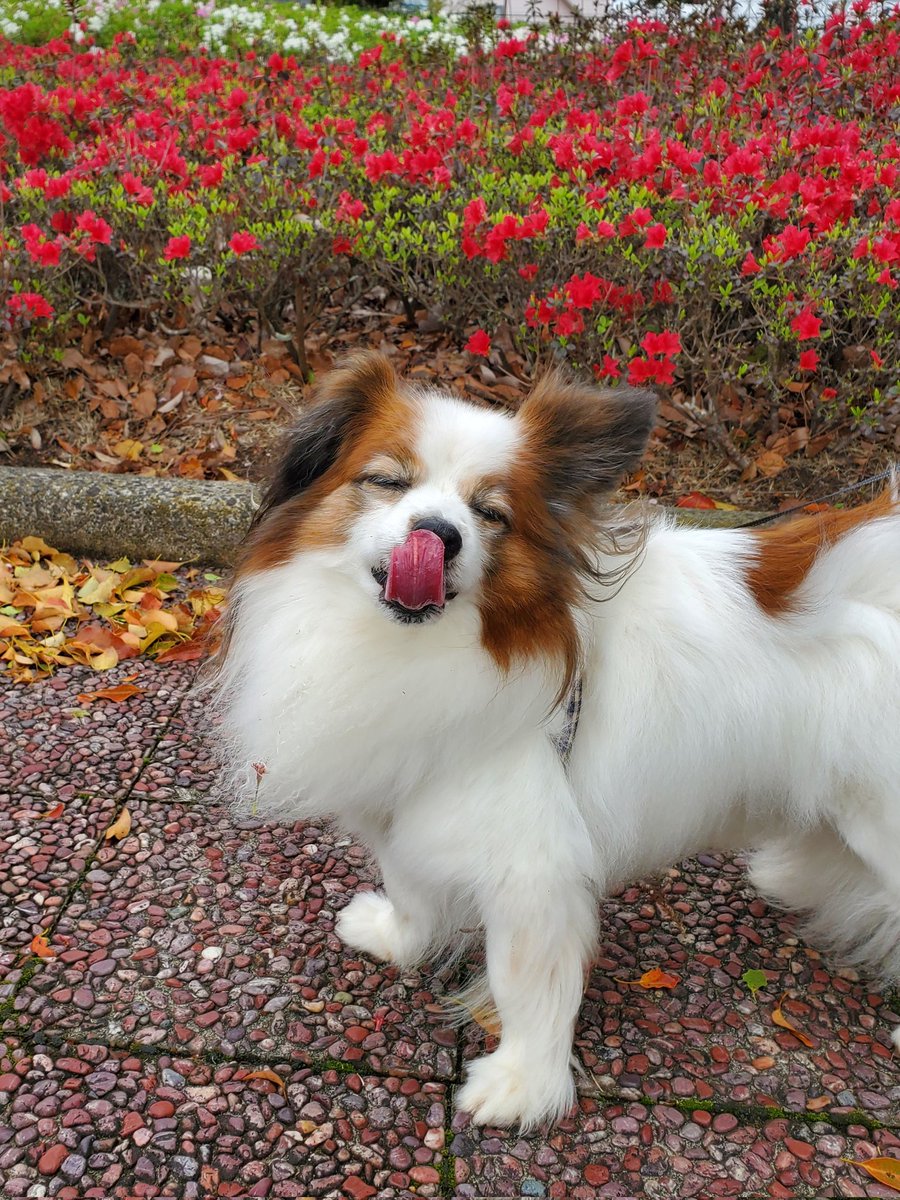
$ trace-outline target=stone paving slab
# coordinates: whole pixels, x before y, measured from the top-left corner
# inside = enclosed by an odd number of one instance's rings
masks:
[[[900,1066],[889,1037],[900,1015],[853,971],[833,972],[814,949],[799,939],[793,918],[768,908],[750,888],[739,863],[708,857],[671,871],[661,890],[635,886],[604,907],[601,945],[576,1028],[575,1046],[598,1091],[657,1101],[669,1099],[758,1104],[794,1112],[823,1112],[844,1118],[861,1109],[886,1124],[900,1125]],[[681,978],[672,991],[648,991],[618,981],[635,980],[655,966]],[[809,1048],[772,1022],[772,1012],[785,992],[784,1014],[815,1043]],[[749,968],[764,969],[770,982],[754,999],[740,977]],[[483,1052],[484,1034],[470,1026],[464,1055],[469,1058]]]
[[[833,1197],[893,1197],[897,1195],[842,1160],[899,1154],[900,1140],[892,1130],[870,1131],[861,1125],[838,1128],[826,1123],[811,1124],[782,1118],[750,1123],[729,1112],[683,1111],[668,1105],[653,1106],[630,1102],[606,1104],[584,1096],[575,1115],[536,1137],[523,1138],[504,1130],[472,1127],[462,1113],[452,1117],[450,1146],[456,1173],[455,1196],[463,1200],[476,1197],[545,1196],[553,1200],[597,1200],[602,1197],[642,1200],[707,1200],[711,1197],[772,1198],[776,1200],[823,1200]]]
[[[57,802],[45,796],[12,796],[0,794],[0,964],[6,965],[58,916],[68,892],[88,865],[93,854],[115,814],[117,804],[111,798],[79,795]]]
[[[116,797],[128,792],[192,682],[195,672],[177,664],[158,664],[148,660],[129,660],[104,673],[75,667],[29,685],[12,685],[0,678],[0,725],[4,735],[0,745],[0,792],[23,791],[63,800],[81,791]],[[86,704],[78,699],[79,694],[116,685],[129,678],[142,692],[119,704],[105,699]]]
[[[414,1074],[421,1079],[453,1077],[458,1036],[437,1000],[451,980],[368,962],[343,946],[333,932],[335,912],[371,875],[362,851],[325,829],[310,826],[267,828],[254,821],[239,822],[219,807],[129,799],[133,831],[123,842],[105,845],[58,923],[56,937],[71,940],[71,948],[43,964],[15,997],[11,1031],[85,1037],[115,1046],[155,1046],[178,1054],[214,1053],[308,1063],[335,1060],[393,1074]]]
[[[218,1065],[167,1056],[146,1057],[93,1044],[24,1047],[14,1041],[0,1042],[0,1174],[6,1199],[52,1194],[59,1200],[130,1200],[141,1196],[207,1200],[211,1197],[348,1197],[352,1200],[438,1195],[445,1130],[445,1087],[441,1083],[300,1068],[283,1062],[275,1065],[286,1091],[270,1080],[247,1080],[249,1068],[233,1061]]]
[[[221,799],[220,768],[213,751],[208,732],[209,715],[208,702],[200,690],[196,689],[187,694],[163,733],[150,761],[135,784],[134,791],[135,796],[147,796],[157,800],[188,800],[202,795]]]

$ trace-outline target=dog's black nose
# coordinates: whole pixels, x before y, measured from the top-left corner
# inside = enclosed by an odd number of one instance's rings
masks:
[[[445,561],[450,561],[458,555],[462,546],[462,538],[458,529],[450,523],[439,518],[426,518],[419,521],[413,526],[413,530],[428,530],[436,534],[444,544],[445,552]]]

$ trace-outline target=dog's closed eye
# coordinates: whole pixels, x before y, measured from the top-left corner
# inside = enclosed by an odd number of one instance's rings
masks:
[[[358,483],[379,489],[400,492],[409,490],[412,485],[411,481],[406,477],[378,474],[370,474],[360,478]]]

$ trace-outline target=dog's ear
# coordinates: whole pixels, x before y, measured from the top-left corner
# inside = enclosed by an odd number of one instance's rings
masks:
[[[572,505],[613,490],[623,475],[635,469],[640,462],[654,424],[657,404],[653,391],[632,388],[605,389],[578,383],[557,370],[543,377],[523,403],[518,414],[534,464],[543,476],[547,493],[558,503]]]
[[[355,355],[327,374],[315,390],[311,401],[289,433],[285,450],[258,511],[257,518],[303,492],[335,464],[343,447],[368,414],[396,393],[397,379],[390,361],[381,354],[372,352]]]

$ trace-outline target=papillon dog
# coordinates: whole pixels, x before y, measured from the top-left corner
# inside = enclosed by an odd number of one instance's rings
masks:
[[[472,1063],[457,1103],[480,1123],[529,1126],[564,1113],[575,1100],[570,1050],[586,974],[598,937],[598,897],[700,851],[751,851],[751,878],[763,894],[807,915],[814,938],[886,978],[900,975],[900,508],[896,485],[862,507],[801,517],[768,530],[697,530],[632,512],[612,523],[602,502],[640,459],[655,421],[654,394],[635,389],[603,390],[553,372],[538,383],[515,412],[486,407],[446,391],[402,383],[383,356],[368,353],[329,374],[300,418],[240,553],[213,683],[224,754],[235,789],[265,820],[331,819],[374,853],[384,890],[360,892],[338,915],[337,934],[373,960],[409,965],[454,947],[474,927],[484,931],[487,981],[502,1029],[498,1049]]]

